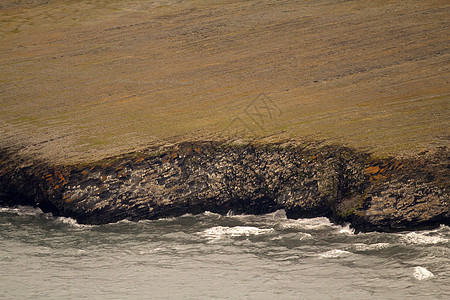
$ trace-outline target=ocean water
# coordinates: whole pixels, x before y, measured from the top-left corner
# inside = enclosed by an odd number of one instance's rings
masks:
[[[222,216],[211,213],[152,221],[131,222],[127,221],[97,226],[80,225],[70,218],[55,218],[34,208],[22,207],[16,209],[0,208],[0,299],[412,299],[450,299],[450,227],[442,226],[434,230],[399,233],[355,233],[347,226],[336,226],[324,218],[292,220],[286,218],[283,211],[261,216],[237,215]]]

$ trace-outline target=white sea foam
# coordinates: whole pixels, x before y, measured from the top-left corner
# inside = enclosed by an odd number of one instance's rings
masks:
[[[213,239],[217,239],[225,237],[229,237],[248,236],[265,234],[273,231],[273,229],[261,229],[256,227],[246,226],[237,226],[233,227],[219,226],[209,228],[203,231],[201,234],[209,238]]]
[[[389,247],[389,243],[381,243],[371,244],[358,243],[354,244],[355,251],[364,251],[377,250],[384,249],[388,247]]]
[[[41,209],[29,206],[19,206],[14,208],[2,207],[0,208],[0,212],[10,213],[14,213],[21,216],[35,216],[44,214]]]
[[[439,236],[435,236],[427,235],[427,233],[423,233],[411,232],[402,236],[402,241],[409,244],[432,244],[443,243],[448,242],[448,239]]]
[[[439,230],[450,230],[450,226],[448,226],[443,224],[442,223],[438,229]]]
[[[301,238],[300,236],[299,240],[306,240],[313,239],[313,236],[311,234],[307,233],[302,233]]]
[[[221,216],[220,214],[208,211],[205,211],[203,214],[206,216],[208,216],[221,217]]]
[[[287,218],[286,213],[284,209],[280,209],[272,213],[266,214],[266,216],[272,218],[272,219],[281,220],[286,220]]]
[[[228,217],[230,217],[235,216],[235,212],[234,212],[231,210],[229,210],[226,215]]]
[[[344,234],[353,235],[355,232],[355,230],[351,228],[350,229],[350,224],[346,224],[348,225],[342,227],[339,231],[339,233]]]
[[[329,219],[325,217],[320,217],[316,218],[306,219],[288,220],[287,221],[280,224],[280,227],[287,229],[291,228],[296,229],[317,230],[335,226],[337,226],[332,223],[331,223]]]
[[[418,280],[425,280],[434,277],[434,274],[425,268],[420,266],[416,266],[414,269],[413,276]]]
[[[308,233],[299,232],[294,234],[288,235],[275,235],[269,239],[273,241],[282,240],[286,238],[292,240],[296,239],[301,241],[304,240],[309,240],[314,239],[312,235]]]
[[[126,219],[123,219],[118,221],[115,223],[111,223],[114,224],[135,224],[136,222]]]
[[[87,255],[85,250],[81,249],[78,249],[76,253],[76,255],[80,256],[84,256]]]
[[[343,257],[347,256],[351,254],[351,252],[343,250],[337,249],[332,249],[334,250],[327,251],[318,255],[321,258],[336,258]]]
[[[89,228],[93,226],[91,225],[79,224],[76,220],[68,217],[57,217],[55,220],[64,224],[66,224],[70,226],[70,227],[79,228]]]

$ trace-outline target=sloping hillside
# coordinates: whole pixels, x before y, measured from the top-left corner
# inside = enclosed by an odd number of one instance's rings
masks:
[[[343,144],[383,155],[401,153],[449,145],[449,38],[450,4],[446,1],[299,1],[295,0],[221,1],[205,0],[169,1],[108,0],[90,1],[61,0],[7,1],[0,6],[0,146],[21,146],[21,152],[56,161],[85,161],[145,148],[154,145],[193,140],[221,139],[274,141],[284,139],[312,139]]]

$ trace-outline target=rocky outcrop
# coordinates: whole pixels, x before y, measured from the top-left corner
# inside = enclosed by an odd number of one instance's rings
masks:
[[[358,231],[395,231],[431,227],[450,223],[450,201],[448,192],[449,158],[448,150],[444,148],[433,154],[429,153],[414,159],[375,159],[368,154],[337,146],[319,146],[315,144],[291,145],[272,144],[268,145],[229,145],[213,142],[179,143],[170,147],[127,154],[87,164],[55,166],[42,162],[31,162],[19,158],[10,151],[1,151],[0,168],[0,205],[33,205],[55,215],[75,218],[79,223],[100,224],[122,220],[154,219],[208,211],[224,214],[230,211],[236,213],[261,214],[283,209],[289,218],[325,216],[338,223],[349,222]]]

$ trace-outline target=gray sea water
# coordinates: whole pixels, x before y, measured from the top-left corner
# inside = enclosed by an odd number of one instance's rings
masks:
[[[412,299],[450,299],[450,227],[443,226],[434,230],[400,233],[354,233],[350,228],[334,225],[324,218],[289,220],[282,211],[262,216],[222,216],[212,213],[153,221],[130,222],[126,221],[100,226],[80,225],[70,218],[55,218],[34,208],[23,207],[15,209],[0,207],[0,299]]]

